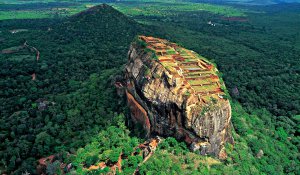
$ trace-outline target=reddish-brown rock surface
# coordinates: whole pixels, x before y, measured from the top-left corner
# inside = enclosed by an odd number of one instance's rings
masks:
[[[135,121],[133,122],[138,122],[143,124],[144,128],[147,132],[148,133],[150,133],[150,128],[151,128],[149,119],[147,113],[143,107],[138,103],[130,93],[126,92],[127,99],[128,101],[128,105],[129,105],[132,116],[134,116],[133,120]]]
[[[225,92],[225,86],[218,76],[216,67],[206,59],[192,51],[183,48],[166,40],[151,37],[139,36],[137,40],[132,43],[128,55],[128,62],[126,66],[126,91],[128,103],[133,121],[141,123],[146,131],[148,136],[151,134],[157,134],[163,136],[171,136],[184,141],[189,144],[192,150],[199,150],[201,154],[211,154],[219,157],[225,157],[226,153],[222,151],[226,142],[234,143],[230,131],[231,121],[231,107]]]

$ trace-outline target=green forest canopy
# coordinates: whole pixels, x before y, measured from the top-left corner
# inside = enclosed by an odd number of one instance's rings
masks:
[[[236,142],[235,149],[228,145],[229,159],[217,165],[192,167],[193,161],[203,161],[204,158],[188,152],[187,148],[171,138],[166,141],[149,162],[141,167],[141,172],[166,173],[177,171],[180,164],[184,164],[187,169],[182,169],[182,173],[211,172],[217,174],[221,172],[280,174],[297,174],[299,170],[299,116],[299,98],[298,83],[299,63],[296,59],[299,51],[296,40],[299,34],[295,32],[285,33],[277,25],[276,20],[285,20],[287,25],[284,29],[300,27],[294,25],[291,12],[285,15],[271,17],[252,14],[247,17],[248,22],[241,22],[225,20],[216,15],[204,12],[177,12],[161,19],[159,16],[135,16],[134,19],[148,22],[149,26],[142,25],[127,17],[109,6],[100,6],[86,12],[64,19],[13,20],[0,22],[1,28],[6,29],[1,32],[1,50],[21,45],[26,41],[31,45],[37,47],[41,54],[40,62],[35,62],[34,53],[25,49],[17,53],[0,55],[1,66],[0,99],[1,122],[0,145],[1,171],[19,174],[26,171],[35,172],[36,159],[53,154],[69,152],[77,156],[63,160],[72,163],[86,161],[89,157],[80,157],[81,153],[88,151],[100,132],[105,135],[112,129],[125,134],[115,138],[115,143],[123,143],[125,137],[129,144],[132,138],[135,145],[137,138],[133,137],[134,133],[119,125],[125,120],[122,114],[127,114],[127,109],[123,99],[117,96],[112,84],[122,76],[122,66],[127,62],[126,55],[130,43],[137,34],[141,34],[157,36],[177,42],[210,58],[214,58],[223,75],[226,84],[229,89],[237,87],[239,93],[231,92],[233,99],[233,117],[232,121],[236,131],[234,135]],[[29,29],[29,31],[12,34],[8,31],[17,27]],[[173,154],[175,156],[168,158],[166,166],[161,166],[161,156]],[[260,159],[255,156],[261,149],[265,155]],[[214,27],[208,25],[207,20],[219,24]],[[37,73],[36,81],[32,81],[31,73]],[[109,145],[100,149],[113,150],[113,146]],[[81,171],[81,165],[74,166],[74,171]],[[271,19],[274,30],[265,22]],[[128,164],[128,172],[133,170],[132,164]],[[92,159],[94,164],[102,159]],[[47,108],[41,108],[43,104],[47,104]],[[192,154],[190,159],[185,154]],[[287,9],[295,9],[287,5]],[[265,8],[271,13],[272,9]],[[237,101],[241,102],[242,108]]]

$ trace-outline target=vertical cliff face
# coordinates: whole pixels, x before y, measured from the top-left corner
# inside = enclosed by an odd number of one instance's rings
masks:
[[[210,154],[224,158],[224,144],[227,142],[234,143],[230,131],[231,108],[224,92],[224,85],[217,75],[218,71],[215,66],[202,57],[192,51],[185,49],[165,40],[151,37],[140,36],[131,46],[128,55],[128,62],[126,66],[126,91],[128,103],[133,121],[142,124],[148,135],[153,134],[157,134],[163,136],[172,136],[178,139],[183,140],[190,145],[191,149],[196,150],[200,150],[201,154]]]

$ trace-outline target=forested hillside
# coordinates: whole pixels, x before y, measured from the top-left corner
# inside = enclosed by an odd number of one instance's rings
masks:
[[[1,35],[2,40],[1,49],[24,45],[24,41],[40,50],[40,60],[36,62],[35,53],[25,48],[16,53],[1,55],[1,91],[1,145],[1,169],[10,171],[19,169],[16,174],[26,170],[34,171],[37,158],[66,150],[74,151],[79,147],[84,145],[90,141],[91,137],[107,126],[112,124],[115,116],[124,111],[124,106],[121,99],[117,97],[113,84],[117,74],[121,74],[123,64],[126,63],[127,51],[130,43],[137,33],[144,33],[144,29],[137,23],[127,18],[119,12],[108,6],[102,5],[84,12],[59,23],[47,26],[46,30],[42,30],[38,27],[31,29],[27,32],[12,34],[5,30]],[[27,23],[27,21],[21,20],[12,22],[8,25],[13,26],[18,23]],[[40,22],[44,25],[46,21],[36,21],[31,24],[38,26]],[[31,74],[36,73],[36,80],[32,80]]]
[[[223,78],[232,95],[234,136],[236,142],[234,146],[227,144],[228,158],[222,162],[210,157],[203,157],[189,151],[186,145],[171,138],[165,140],[151,159],[140,167],[141,174],[197,174],[201,173],[206,174],[299,174],[299,90],[299,36],[297,18],[297,6],[283,6],[290,12],[280,11],[278,5],[262,9],[266,15],[253,13],[239,18],[230,18],[201,11],[181,11],[177,7],[165,16],[154,14],[142,15],[138,14],[129,18],[110,6],[100,5],[70,17],[61,19],[17,20],[0,21],[0,48],[1,52],[0,59],[0,124],[0,173],[19,174],[26,172],[35,173],[38,158],[61,153],[61,162],[74,164],[71,171],[84,174],[87,167],[109,159],[115,160],[120,151],[129,152],[139,143],[144,141],[136,135],[141,131],[132,131],[126,118],[128,114],[125,99],[117,95],[114,85],[115,81],[122,79],[123,67],[127,60],[128,47],[137,34],[149,35],[169,39],[214,60],[223,74]],[[129,155],[123,166],[123,174],[131,174],[140,162],[140,157]],[[47,169],[48,174],[53,174],[59,170],[57,162]],[[33,47],[41,53],[37,61],[37,53]],[[254,6],[252,10],[261,11]],[[133,7],[129,6],[124,12]],[[134,19],[143,23],[137,23]]]

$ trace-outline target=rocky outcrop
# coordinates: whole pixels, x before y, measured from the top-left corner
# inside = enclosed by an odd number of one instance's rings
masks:
[[[230,131],[231,107],[224,91],[224,85],[217,75],[217,70],[215,66],[202,57],[193,52],[162,39],[140,36],[131,46],[128,55],[128,62],[126,66],[126,91],[128,103],[133,121],[142,124],[148,136],[155,134],[163,136],[172,136],[189,144],[192,150],[199,150],[201,154],[211,154],[220,157],[224,157],[224,144],[227,142],[234,143]]]

